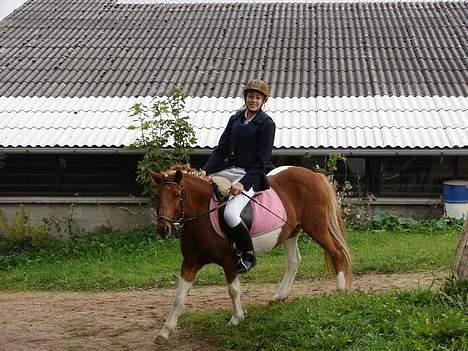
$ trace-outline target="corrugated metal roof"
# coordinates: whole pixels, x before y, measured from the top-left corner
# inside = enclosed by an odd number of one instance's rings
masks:
[[[277,130],[274,148],[468,148],[468,98],[464,97],[369,97],[270,98],[265,109],[276,122]],[[132,105],[137,102],[150,104],[152,97],[100,97],[94,98],[0,97],[0,147],[121,147],[134,141],[139,134],[126,128],[133,123],[129,112]],[[185,110],[197,134],[197,148],[214,148],[231,115],[242,106],[242,98],[187,97]]]
[[[252,3],[252,0],[117,0],[117,3],[122,4],[159,4],[163,3],[172,4],[182,4],[215,3],[219,4],[234,3]],[[388,2],[434,2],[434,0],[314,0],[314,2],[323,3],[354,3],[358,2],[363,3]],[[257,3],[310,3],[312,0],[256,0]],[[462,1],[464,0],[444,0],[448,2],[453,2]]]
[[[168,95],[177,82],[189,96],[240,96],[242,83],[252,77],[261,77],[270,83],[274,97],[291,97],[404,95],[425,96],[467,96],[466,26],[468,13],[467,1],[419,1],[415,2],[381,1],[344,1],[296,2],[202,3],[188,0],[186,4],[162,3],[121,4],[114,0],[43,0],[29,2],[2,21],[0,27],[0,96],[152,96]]]

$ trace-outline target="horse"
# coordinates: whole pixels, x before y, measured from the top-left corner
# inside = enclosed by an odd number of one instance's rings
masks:
[[[240,299],[240,283],[238,275],[234,272],[235,260],[230,242],[213,231],[208,214],[208,205],[213,194],[213,187],[210,181],[195,170],[170,169],[161,173],[150,171],[150,177],[156,186],[155,194],[157,222],[155,227],[165,240],[172,235],[174,225],[183,224],[179,237],[182,259],[179,282],[172,307],[163,326],[154,342],[159,343],[167,342],[172,331],[176,328],[178,319],[183,309],[186,298],[199,270],[205,265],[213,263],[222,266],[228,286],[228,293],[232,301],[233,313],[228,325],[237,325],[245,318]],[[351,256],[345,237],[345,231],[335,191],[325,175],[300,167],[284,166],[270,172],[268,179],[272,188],[276,191],[284,206],[287,216],[287,222],[275,231],[262,235],[261,245],[253,238],[254,249],[257,254],[262,254],[282,244],[287,255],[287,267],[284,277],[270,303],[285,300],[290,293],[301,258],[298,248],[298,240],[300,231],[304,232],[324,249],[326,266],[336,275],[338,291],[351,288],[352,275]]]

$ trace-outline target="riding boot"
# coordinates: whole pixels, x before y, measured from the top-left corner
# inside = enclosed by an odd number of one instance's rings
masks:
[[[239,274],[245,273],[251,269],[256,265],[256,259],[255,255],[252,241],[248,230],[242,221],[240,224],[233,228],[230,228],[229,233],[230,238],[234,241],[235,245],[236,265],[235,272]]]

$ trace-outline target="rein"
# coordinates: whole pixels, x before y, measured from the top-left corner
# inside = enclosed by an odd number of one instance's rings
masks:
[[[292,228],[295,229],[298,227],[291,224],[289,222],[278,215],[262,204],[256,200],[252,197],[243,192],[240,193],[242,194],[258,205],[260,206],[269,212],[273,215],[281,220]]]
[[[169,222],[176,227],[181,228],[187,223],[198,219],[210,214],[211,213],[226,205],[232,198],[227,200],[223,202],[219,205],[199,215],[187,218],[185,218],[185,207],[186,193],[181,184],[173,181],[165,181],[159,184],[161,185],[166,184],[173,184],[177,185],[182,186],[181,197],[180,195],[177,213],[180,207],[182,213],[179,219],[170,218],[166,216],[161,215],[156,217],[157,221],[161,219],[165,220]],[[281,220],[295,230],[298,226],[294,226],[284,219],[256,200],[252,197],[248,195],[243,192],[240,193],[245,196],[269,212],[273,215]]]

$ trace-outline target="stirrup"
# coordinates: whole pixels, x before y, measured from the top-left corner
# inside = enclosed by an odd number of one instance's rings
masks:
[[[256,266],[256,258],[254,254],[246,253],[242,254],[236,253],[237,257],[236,267],[235,269],[235,273],[240,274],[246,273]]]

